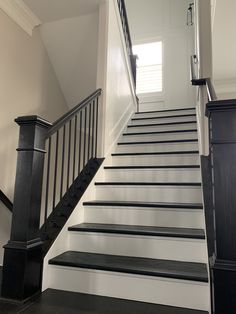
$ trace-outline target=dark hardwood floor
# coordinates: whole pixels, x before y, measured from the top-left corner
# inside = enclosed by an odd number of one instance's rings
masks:
[[[48,289],[37,298],[28,304],[22,305],[11,304],[0,301],[0,314],[13,314],[17,313],[30,314],[207,314],[207,312],[164,306],[151,304],[147,303],[130,301],[112,298],[97,296],[83,294],[63,291]]]

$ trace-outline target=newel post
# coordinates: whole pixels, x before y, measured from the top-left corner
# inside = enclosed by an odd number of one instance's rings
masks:
[[[40,212],[45,149],[45,143],[47,130],[52,124],[36,116],[27,116],[18,118],[14,121],[20,126],[20,131],[16,175],[12,224],[10,240],[4,247],[5,251],[4,256],[2,286],[2,297],[14,300],[22,301],[32,296],[40,291],[41,287],[42,262],[43,262],[41,250],[42,242],[39,235]]]

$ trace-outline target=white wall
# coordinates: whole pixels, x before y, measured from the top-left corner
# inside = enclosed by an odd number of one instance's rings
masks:
[[[99,41],[108,48],[104,51],[101,45],[100,50],[102,49],[103,59],[100,52],[98,63],[98,87],[103,88],[103,116],[106,118],[100,123],[103,124],[104,144],[104,154],[106,154],[117,139],[120,133],[125,126],[130,116],[136,109],[136,102],[130,66],[126,51],[122,28],[116,0],[112,0],[107,3],[102,5],[100,13],[100,23]],[[106,15],[107,20],[104,19]],[[104,38],[104,33],[106,34]]]
[[[97,11],[87,15],[46,23],[41,26],[41,32],[43,40],[54,68],[62,90],[65,96],[68,105],[72,107],[88,96],[90,94],[96,90],[97,65],[98,35],[98,26],[99,20]]]
[[[0,69],[0,106],[1,110],[0,121],[0,156],[1,172],[0,187],[12,201],[14,187],[16,163],[16,151],[18,140],[19,130],[14,120],[18,116],[36,114],[52,122],[68,110],[66,103],[60,88],[46,51],[40,37],[39,30],[35,29],[31,38],[6,15],[0,9]],[[0,265],[2,262],[2,257],[3,251],[1,246],[9,240],[11,216],[6,208],[0,202]]]
[[[189,0],[127,0],[126,3],[133,44],[140,43],[157,39],[163,40],[164,66],[164,92],[161,98],[164,101],[155,102],[153,98],[144,100],[152,102],[141,105],[141,109],[146,110],[155,110],[176,107],[191,107],[195,105],[194,96],[194,89],[190,84],[189,64],[190,56],[193,52],[193,46],[194,40],[193,31],[193,27],[186,27],[186,16]]]

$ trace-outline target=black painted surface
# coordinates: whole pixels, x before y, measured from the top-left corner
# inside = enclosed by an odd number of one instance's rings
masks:
[[[143,156],[160,155],[198,155],[199,153],[199,151],[195,150],[191,151],[174,151],[156,152],[144,152],[126,153],[112,153],[111,156]]]
[[[130,207],[136,207],[157,208],[167,208],[194,209],[203,209],[203,205],[198,203],[180,203],[156,202],[144,202],[124,201],[115,201],[98,200],[94,201],[87,201],[82,204],[85,206],[109,206]]]
[[[181,130],[165,131],[159,131],[143,132],[137,132],[123,133],[123,136],[127,136],[140,135],[150,135],[155,134],[153,135],[157,134],[155,135],[162,134],[167,134],[184,133],[190,133],[195,132],[193,133],[197,132],[197,129],[190,129],[188,130]]]
[[[177,125],[182,125],[191,124],[195,123],[196,125],[196,120],[192,121],[190,121],[176,122],[160,123],[159,124],[155,123],[146,124],[142,124],[134,125],[136,124],[130,125],[126,126],[129,128],[139,127],[143,128],[144,127],[156,126],[160,126]]]
[[[209,312],[188,309],[166,306],[147,303],[114,298],[98,296],[50,289],[48,289],[40,295],[37,299],[23,306],[19,306],[11,304],[4,303],[0,301],[0,314],[13,314],[17,313],[32,314],[206,314]]]
[[[50,260],[48,264],[81,268],[101,270],[134,274],[154,276],[178,279],[189,280],[203,282],[208,282],[207,268],[205,264],[200,263],[184,262],[165,260],[135,257],[111,255],[100,254],[72,251],[68,251]]]
[[[121,142],[116,145],[139,145],[142,144],[140,145],[148,144],[146,145],[151,144],[163,144],[180,143],[197,143],[198,141],[198,139],[186,139],[182,140],[171,140],[155,141],[143,141],[137,142],[139,141],[135,142]]]
[[[82,232],[80,231],[89,232],[109,233],[116,234],[128,234],[135,235],[154,236],[171,237],[182,238],[205,239],[204,229],[179,228],[162,227],[148,226],[128,225],[108,224],[102,224],[84,223],[71,227],[69,227],[68,231],[75,231]]]
[[[118,170],[121,169],[133,169],[131,170],[140,169],[200,169],[200,166],[198,165],[164,165],[162,166],[105,166],[104,169]]]
[[[13,208],[13,204],[1,189],[0,190],[0,202],[1,200],[3,204],[12,212]]]
[[[194,110],[197,108],[182,108],[180,109],[175,109],[165,110],[153,111],[137,112],[134,114],[141,114],[150,113],[154,113],[169,112],[173,112],[171,111],[175,112],[182,111],[190,110]]]
[[[201,185],[201,183],[195,182],[197,183],[189,182],[95,182],[95,185],[100,186],[113,186],[111,185],[118,186],[181,186],[179,187],[185,186],[196,187],[200,187]]]

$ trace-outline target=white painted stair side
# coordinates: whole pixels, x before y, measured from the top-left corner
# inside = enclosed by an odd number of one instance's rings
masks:
[[[179,143],[160,143],[136,144],[118,145],[116,149],[117,154],[118,153],[125,152],[132,152],[130,153],[139,152],[163,152],[184,151],[194,151],[198,150],[198,143],[186,142],[181,142]]]
[[[108,185],[102,186],[96,185],[96,199],[99,200],[127,201],[157,202],[165,202],[188,203],[202,203],[202,194],[201,187],[183,186],[160,186],[142,185],[138,186],[122,185],[119,186],[115,185]]]
[[[133,125],[140,125],[144,124],[145,125],[151,123],[164,123],[177,122],[196,121],[196,116],[177,117],[176,118],[175,115],[168,117],[161,117],[156,116],[145,118],[136,117],[136,115],[132,120],[131,118],[130,124]]]
[[[151,168],[149,169],[105,169],[105,181],[116,182],[201,182],[201,178],[200,169],[180,169],[156,169]]]
[[[199,239],[189,239],[169,237],[135,235],[133,235],[98,233],[88,232],[78,232],[70,231],[70,239],[69,250],[76,251],[124,256],[130,256],[160,259],[193,262],[207,263],[207,256],[205,240]]]
[[[204,283],[185,280],[179,280],[157,277],[138,275],[134,275],[121,273],[102,271],[50,265],[51,288],[90,294],[100,295],[112,297],[167,305],[188,308],[208,311],[210,307],[210,291],[208,283]]]
[[[132,127],[127,127],[126,132],[133,132],[146,131],[144,132],[153,131],[162,131],[181,130],[197,129],[197,124],[195,123],[177,124],[161,125],[161,122],[157,122],[153,125],[149,123],[148,122],[146,126],[139,125],[137,126],[132,125]],[[131,125],[130,123],[129,125]]]
[[[148,134],[142,134],[142,133],[135,135],[124,135],[120,138],[120,142],[125,142],[152,141],[160,141],[177,140],[196,139],[197,139],[197,132],[179,132],[174,133],[166,133],[152,134],[146,133]]]
[[[185,228],[195,228],[199,229],[204,228],[204,214],[202,209],[198,209],[162,208],[146,208],[110,206],[90,206],[85,206],[85,223],[121,224],[126,225],[154,226]]]

